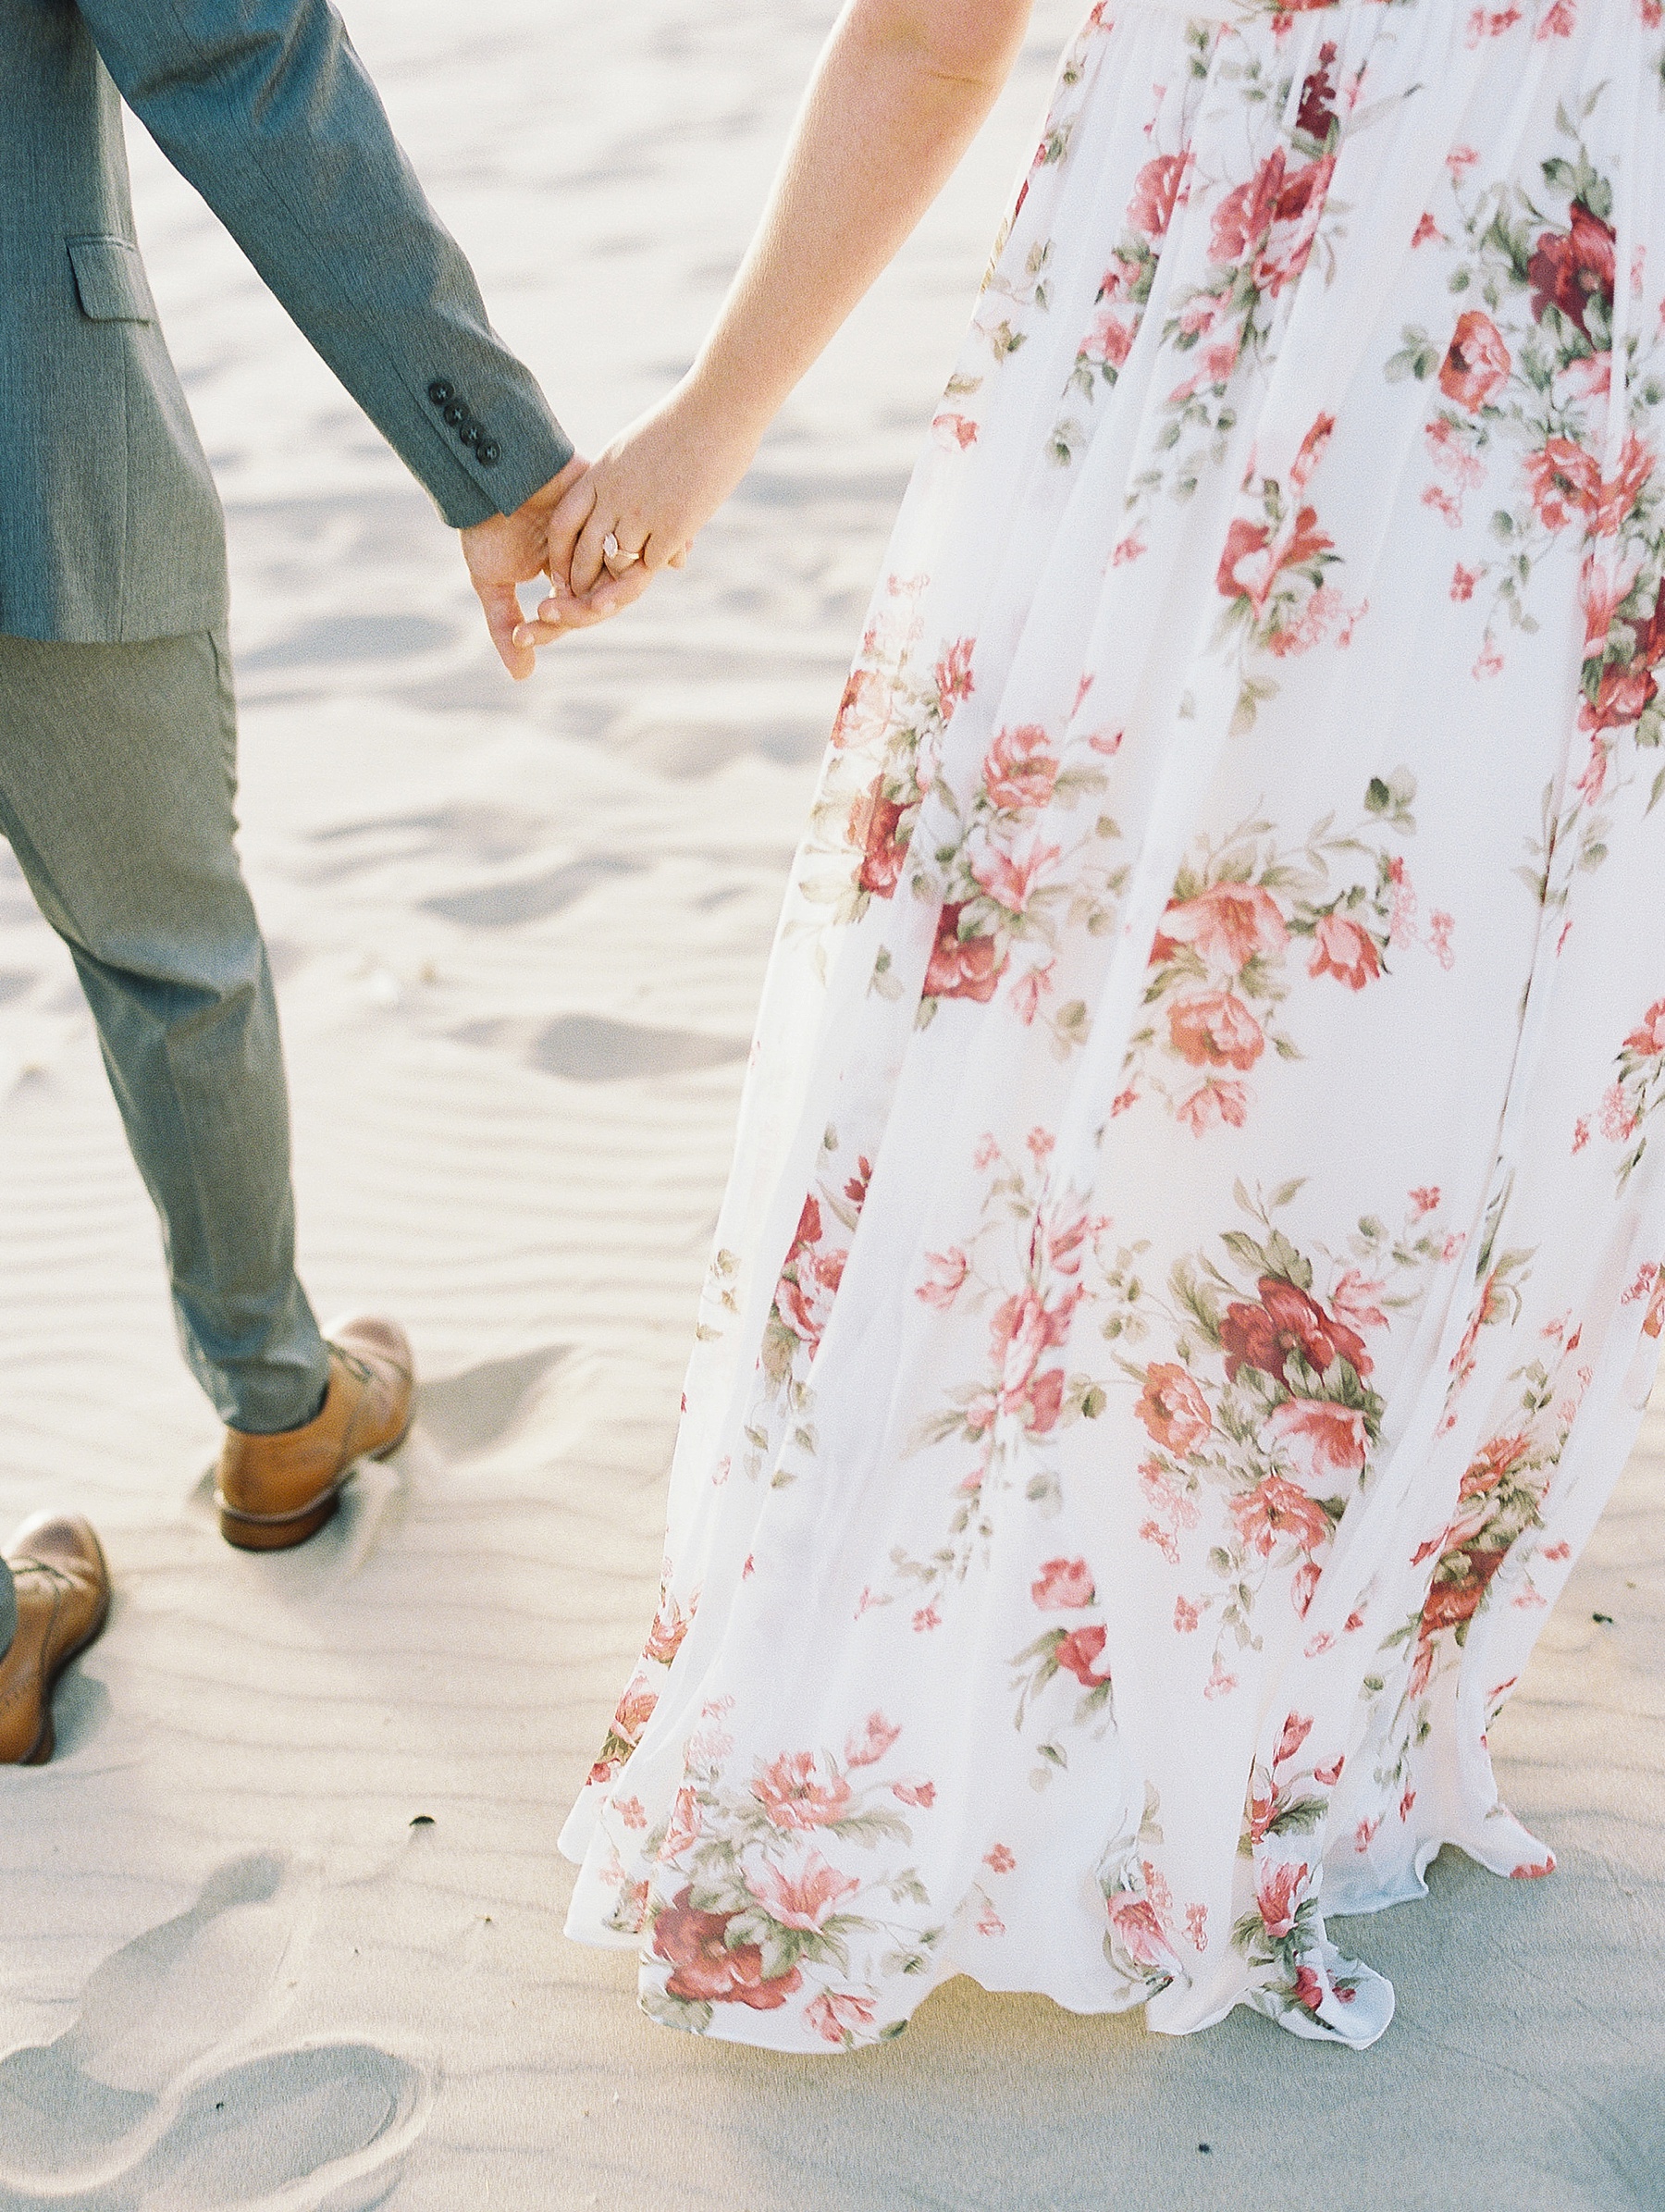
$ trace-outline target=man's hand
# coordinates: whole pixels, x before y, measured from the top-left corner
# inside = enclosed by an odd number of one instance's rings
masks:
[[[493,516],[459,533],[473,587],[482,604],[491,638],[508,672],[517,681],[525,680],[536,670],[536,646],[562,635],[561,626],[524,622],[516,592],[517,585],[548,574],[549,520],[563,497],[586,474],[589,463],[576,454],[561,472],[512,514]],[[575,613],[571,626],[584,626],[586,618]]]

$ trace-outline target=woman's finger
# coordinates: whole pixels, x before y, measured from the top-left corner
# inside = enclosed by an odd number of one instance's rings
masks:
[[[607,536],[617,534],[617,525],[610,500],[604,505],[598,501],[590,513],[574,549],[569,575],[570,588],[577,597],[587,597],[606,573],[604,548]]]
[[[593,470],[572,487],[555,508],[549,521],[548,569],[556,597],[568,588],[574,550],[596,506],[597,494]]]

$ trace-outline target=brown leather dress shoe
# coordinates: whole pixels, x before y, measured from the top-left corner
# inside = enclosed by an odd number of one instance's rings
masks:
[[[56,1746],[51,1702],[55,1684],[72,1660],[99,1636],[107,1616],[110,1593],[109,1572],[96,1534],[83,1517],[41,1514],[22,1524],[4,1553],[14,1578],[18,1619],[12,1642],[0,1664],[0,1764],[45,1764]]]
[[[312,1422],[295,1429],[263,1436],[228,1429],[218,1463],[216,1497],[222,1536],[234,1546],[251,1551],[277,1551],[299,1546],[322,1528],[334,1514],[343,1488],[360,1460],[387,1458],[401,1444],[411,1426],[414,1390],[413,1353],[403,1330],[390,1319],[359,1316],[335,1323],[326,1332],[330,1353],[330,1378],[323,1408]]]

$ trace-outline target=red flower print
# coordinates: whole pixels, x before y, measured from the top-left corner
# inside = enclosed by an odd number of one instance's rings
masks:
[[[661,1909],[654,1924],[653,1947],[655,1954],[673,1965],[666,1984],[668,1993],[686,2001],[736,2002],[756,2009],[777,2009],[802,1984],[799,1970],[794,1967],[784,1975],[764,1980],[760,1947],[754,1943],[729,1947],[723,1938],[734,1915],[696,1911],[691,1905],[691,1888],[683,1889],[671,1906]]]
[[[1326,141],[1336,119],[1336,88],[1334,73],[1338,56],[1335,43],[1326,42],[1320,49],[1316,66],[1304,81],[1297,115],[1297,129],[1320,143]]]
[[[948,451],[964,451],[975,442],[979,434],[979,426],[975,420],[958,412],[938,412],[930,426],[939,444]]]
[[[1106,1639],[1106,1629],[1102,1625],[1092,1625],[1080,1627],[1061,1636],[1054,1649],[1053,1657],[1057,1667],[1072,1675],[1087,1689],[1101,1687],[1109,1680],[1108,1669],[1101,1674],[1094,1670],[1102,1656]]]
[[[1549,529],[1558,530],[1582,516],[1591,536],[1611,536],[1633,510],[1652,472],[1653,455],[1633,430],[1627,433],[1617,476],[1605,481],[1597,459],[1564,436],[1550,436],[1542,448],[1527,454],[1523,464],[1529,491],[1540,520]]]
[[[821,1254],[801,1250],[777,1287],[777,1307],[784,1322],[802,1341],[812,1348],[818,1346],[829,1319],[849,1253],[843,1248]]]
[[[845,1748],[845,1764],[851,1768],[872,1764],[882,1759],[898,1739],[901,1733],[900,1726],[890,1723],[879,1711],[868,1715],[859,1735],[853,1733],[847,1737]]]
[[[913,1807],[928,1810],[935,1803],[936,1786],[931,1781],[904,1781],[894,1782],[890,1786],[893,1795],[899,1802]]]
[[[999,809],[1018,811],[1045,806],[1051,799],[1059,772],[1059,762],[1042,726],[1032,724],[1000,730],[992,742],[984,763],[984,787],[992,803]]]
[[[1003,1843],[995,1843],[985,1856],[983,1863],[994,1873],[1008,1873],[1016,1868],[1017,1860],[1015,1854]]]
[[[945,723],[950,721],[957,706],[971,696],[974,686],[971,667],[975,640],[962,637],[950,645],[936,664],[934,674],[938,696],[939,710]]]
[[[1327,1985],[1312,1965],[1303,1962],[1297,1968],[1294,1982],[1294,1995],[1297,2002],[1309,2011],[1316,2013],[1327,1993]]]
[[[1165,235],[1176,204],[1189,156],[1179,154],[1156,156],[1143,165],[1135,179],[1128,218],[1130,229],[1154,241]]]
[[[1373,1366],[1361,1337],[1342,1321],[1329,1315],[1301,1288],[1278,1277],[1263,1276],[1257,1284],[1260,1304],[1233,1302],[1221,1322],[1219,1332],[1227,1381],[1235,1381],[1244,1365],[1258,1369],[1288,1386],[1286,1365],[1289,1355],[1297,1350],[1314,1373],[1324,1375],[1338,1357],[1346,1359],[1362,1378],[1369,1374]]]
[[[1248,598],[1258,618],[1280,572],[1302,566],[1334,547],[1332,538],[1316,527],[1316,509],[1306,505],[1300,509],[1292,525],[1272,540],[1265,526],[1240,517],[1230,523],[1216,575],[1216,589],[1228,599]]]
[[[1177,1971],[1175,1959],[1156,1910],[1149,1899],[1118,1893],[1107,1899],[1107,1915],[1114,1934],[1141,1970],[1148,1972]]]
[[[776,1828],[800,1830],[836,1823],[844,1817],[852,1798],[849,1784],[831,1762],[824,1777],[816,1755],[805,1751],[783,1754],[758,1773],[752,1785],[752,1794]]]
[[[666,1588],[661,1594],[660,1604],[644,1647],[644,1657],[660,1664],[668,1666],[675,1657],[691,1625],[692,1610],[686,1614],[683,1613],[674,1597]]]
[[[1178,998],[1168,1011],[1170,1041],[1178,1053],[1192,1066],[1230,1066],[1244,1071],[1253,1066],[1264,1050],[1264,1032],[1246,1005],[1230,991],[1217,991]]]
[[[1027,1425],[1033,1435],[1048,1434],[1056,1424],[1062,1407],[1065,1376],[1063,1369],[1051,1369],[1034,1377],[1026,1393],[1030,1417]]]
[[[1315,979],[1328,973],[1358,992],[1382,973],[1380,957],[1375,940],[1358,924],[1337,912],[1323,916],[1314,928],[1313,955],[1307,973]]]
[[[1106,307],[1098,314],[1084,338],[1080,351],[1084,360],[1117,368],[1123,365],[1131,350],[1137,326],[1124,320],[1113,307]]]
[[[1320,1579],[1320,1570],[1314,1562],[1309,1560],[1302,1563],[1296,1570],[1290,1584],[1291,1602],[1299,1616],[1304,1619],[1317,1589]]]
[[[1291,1713],[1287,1716],[1274,1757],[1274,1766],[1283,1764],[1296,1756],[1311,1733],[1314,1723],[1314,1717]]]
[[[1385,1283],[1367,1280],[1353,1267],[1343,1272],[1331,1291],[1330,1301],[1333,1310],[1338,1318],[1359,1328],[1386,1327],[1388,1317],[1378,1302],[1385,1292]]]
[[[1173,1363],[1158,1363],[1147,1369],[1143,1390],[1135,1413],[1158,1445],[1182,1458],[1200,1447],[1213,1430],[1213,1418],[1206,1400],[1185,1366]]]
[[[818,1852],[811,1852],[801,1867],[790,1874],[766,1862],[754,1875],[749,1887],[771,1918],[783,1925],[805,1930],[820,1930],[842,1901],[858,1891],[859,1880],[843,1875]]]
[[[1355,1409],[1326,1401],[1293,1399],[1275,1408],[1267,1420],[1268,1432],[1284,1449],[1299,1476],[1317,1488],[1338,1477],[1356,1477],[1364,1467],[1368,1440],[1363,1415]]]
[[[1570,229],[1564,234],[1544,231],[1527,265],[1534,317],[1540,321],[1552,304],[1584,337],[1590,337],[1585,319],[1592,300],[1599,300],[1610,320],[1614,298],[1616,239],[1612,228],[1592,213],[1581,199],[1572,202]]]
[[[1175,1598],[1174,1626],[1178,1633],[1191,1633],[1199,1626],[1201,1618],[1201,1607],[1189,1601],[1181,1595]]]
[[[1279,147],[1264,163],[1254,178],[1225,195],[1214,213],[1208,254],[1215,263],[1233,264],[1241,260],[1269,231],[1284,183],[1285,155]]]
[[[1437,1569],[1422,1611],[1419,1633],[1425,1638],[1469,1622],[1477,1611],[1487,1588],[1507,1556],[1508,1546],[1488,1550],[1476,1547],[1450,1555],[1459,1571],[1449,1578]]]
[[[1268,1935],[1276,1941],[1289,1935],[1293,1928],[1297,1910],[1301,1903],[1309,1871],[1306,1863],[1276,1865],[1263,1862],[1256,1869],[1256,1901]]]
[[[1288,932],[1281,910],[1270,894],[1259,886],[1229,882],[1215,884],[1190,899],[1168,904],[1152,956],[1153,965],[1171,958],[1176,944],[1190,944],[1210,963],[1238,972],[1255,956],[1276,954],[1287,945]]]
[[[857,877],[857,888],[882,898],[890,898],[895,891],[906,856],[908,839],[899,829],[906,808],[883,795],[883,778],[881,774],[852,804],[846,833],[849,844],[863,853]]]
[[[1042,1610],[1064,1610],[1092,1605],[1095,1600],[1094,1577],[1085,1559],[1069,1560],[1059,1558],[1043,1563],[1039,1577],[1030,1586],[1033,1603]]]
[[[1511,1870],[1511,1879],[1536,1879],[1545,1877],[1555,1872],[1556,1862],[1551,1853],[1539,1862],[1523,1862]]]
[[[1036,884],[1051,864],[1060,858],[1060,847],[1041,845],[1036,840],[1021,857],[989,843],[973,851],[968,860],[972,874],[983,893],[1012,916],[1026,914]]]
[[[807,2024],[832,2045],[842,2045],[847,2036],[860,2033],[872,2027],[875,2005],[871,1999],[855,1994],[826,1991],[813,1998],[804,2008],[804,2018]]]
[[[1280,1539],[1288,1538],[1301,1550],[1309,1552],[1328,1540],[1331,1526],[1327,1514],[1296,1485],[1278,1476],[1270,1476],[1248,1492],[1237,1495],[1228,1500],[1228,1509],[1245,1548],[1269,1558]]]
[[[1326,1766],[1315,1767],[1314,1771],[1314,1779],[1322,1786],[1328,1788],[1334,1787],[1338,1782],[1345,1764],[1345,1755],[1338,1755],[1335,1761]]]
[[[963,903],[946,903],[940,911],[936,937],[924,981],[922,995],[928,998],[967,998],[981,1004],[993,999],[1006,963],[992,937],[973,936],[962,942],[958,932]]]
[[[1469,310],[1461,315],[1438,377],[1441,391],[1456,403],[1473,414],[1490,402],[1508,381],[1511,367],[1511,354],[1493,320],[1482,311]]]

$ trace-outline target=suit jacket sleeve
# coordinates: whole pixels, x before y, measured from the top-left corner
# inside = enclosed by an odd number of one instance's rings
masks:
[[[220,216],[293,319],[433,496],[450,525],[459,528],[513,509],[564,465],[574,452],[534,378],[494,334],[467,260],[428,204],[341,21],[327,0],[80,0],[82,15],[118,88],[170,159]]]

